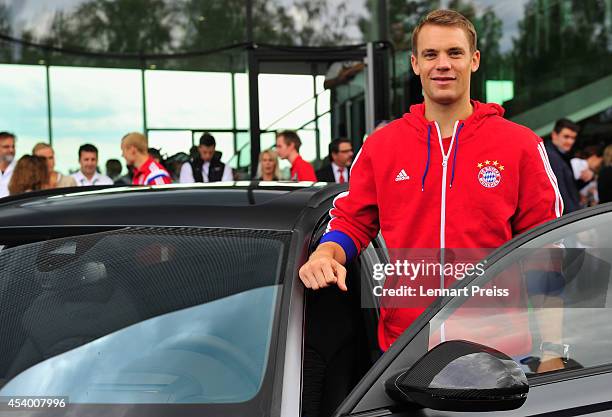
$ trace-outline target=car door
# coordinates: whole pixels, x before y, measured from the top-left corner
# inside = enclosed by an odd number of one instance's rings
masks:
[[[442,343],[452,340],[465,340],[494,348],[509,356],[522,368],[528,378],[529,390],[525,403],[518,409],[504,411],[474,412],[473,415],[533,416],[572,415],[612,415],[612,232],[612,205],[604,205],[565,216],[518,237],[488,257],[484,262],[484,274],[471,276],[458,283],[455,288],[468,288],[467,295],[439,298],[410,326],[382,357],[338,409],[336,415],[360,415],[460,416],[471,415],[470,411],[442,411],[392,400],[385,390],[385,382],[400,370],[409,368]],[[507,288],[517,296],[503,302],[479,299],[472,293],[474,288]]]

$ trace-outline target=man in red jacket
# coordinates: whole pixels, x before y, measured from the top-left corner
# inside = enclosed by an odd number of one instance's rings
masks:
[[[317,249],[300,271],[300,277],[307,288],[318,289],[333,284],[346,291],[344,264],[364,249],[380,230],[389,248],[497,248],[514,236],[562,215],[563,204],[541,140],[531,130],[502,118],[504,111],[498,104],[484,104],[470,99],[470,77],[479,68],[480,54],[476,47],[476,33],[472,23],[459,13],[448,10],[438,10],[429,14],[414,31],[411,66],[421,80],[425,103],[411,106],[409,113],[372,134],[365,142],[352,165],[349,190],[336,198],[327,231]],[[380,347],[384,350],[424,311],[425,307],[401,308],[382,308],[378,334]]]
[[[122,139],[121,144],[122,155],[125,159],[128,166],[133,166],[134,168],[132,184],[137,185],[148,185],[167,184],[171,183],[171,177],[164,167],[153,159],[148,152],[148,139],[142,134],[137,132],[133,132],[125,135]]]
[[[299,150],[301,146],[301,140],[295,131],[286,130],[278,133],[276,139],[276,148],[278,155],[281,159],[287,159],[291,164],[291,180],[302,181],[317,181],[317,178],[314,169],[311,164],[304,160],[299,153]]]

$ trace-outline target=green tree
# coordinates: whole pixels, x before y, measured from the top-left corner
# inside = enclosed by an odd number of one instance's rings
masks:
[[[388,6],[390,34],[390,38],[394,45],[396,50],[411,50],[412,32],[419,22],[427,13],[440,7],[440,0],[420,0],[416,1],[396,0],[388,0]]]
[[[59,12],[55,15],[47,42],[51,42],[55,46],[69,48],[78,48],[93,51],[119,53],[163,53],[170,52],[174,49],[172,31],[177,21],[177,10],[175,4],[162,0],[91,0],[78,6],[74,12],[70,14]]]
[[[8,6],[4,3],[0,3],[0,33],[6,35],[11,35],[11,25],[10,23]],[[0,40],[0,62],[7,62],[10,60],[11,52],[11,46],[8,42]]]
[[[523,19],[519,24],[519,35],[514,41],[512,55],[515,77],[515,90],[519,92],[512,105],[512,113],[518,113],[532,106],[563,94],[609,74],[612,67],[612,52],[608,46],[612,35],[606,24],[606,0],[563,1],[547,0],[530,0],[525,6]]]
[[[282,45],[309,46],[330,46],[358,42],[363,38],[360,34],[357,38],[351,38],[348,34],[353,27],[358,29],[359,17],[355,12],[350,11],[345,4],[333,4],[325,0],[297,0],[293,2],[289,10],[280,3],[267,0],[255,0],[253,7],[254,31],[255,40],[261,42]]]

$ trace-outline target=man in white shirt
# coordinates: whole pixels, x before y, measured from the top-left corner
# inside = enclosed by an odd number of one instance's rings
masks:
[[[233,181],[233,176],[231,168],[228,164],[222,163],[219,159],[214,157],[216,144],[214,137],[208,133],[204,133],[199,140],[198,153],[199,157],[182,165],[179,179],[180,183],[210,182],[223,181]]]
[[[319,181],[328,182],[333,182],[341,184],[348,182],[350,166],[354,155],[352,144],[347,138],[339,138],[330,142],[329,147],[329,158],[332,163],[324,166],[316,172],[317,178]]]
[[[79,147],[79,158],[80,170],[71,176],[76,180],[78,186],[107,185],[113,185],[112,179],[105,175],[103,175],[97,172],[98,158],[98,149],[93,145],[89,144],[85,144]]]
[[[16,163],[15,156],[15,142],[16,138],[14,134],[7,132],[0,132],[0,198],[5,197],[9,195],[8,186]]]

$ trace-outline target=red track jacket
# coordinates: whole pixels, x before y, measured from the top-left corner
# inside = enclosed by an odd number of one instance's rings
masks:
[[[502,106],[472,101],[474,112],[468,119],[456,122],[453,137],[442,139],[437,123],[427,121],[424,116],[425,104],[412,105],[409,113],[373,134],[365,141],[351,168],[349,190],[335,199],[327,232],[320,242],[333,241],[341,245],[349,260],[367,246],[380,230],[389,248],[497,248],[514,236],[561,215],[563,211],[563,203],[541,139],[527,128],[504,119]],[[382,309],[379,325],[379,343],[383,351],[424,311],[424,307]]]

